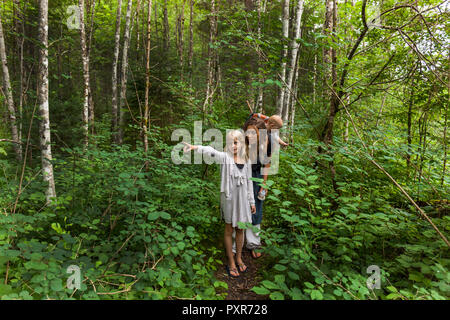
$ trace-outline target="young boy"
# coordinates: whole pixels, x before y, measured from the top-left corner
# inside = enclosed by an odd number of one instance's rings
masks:
[[[283,122],[280,116],[276,115],[273,115],[269,117],[260,113],[253,113],[251,116],[254,118],[258,118],[263,119],[266,124],[266,126],[269,130],[269,134],[272,129],[281,129],[283,125]],[[278,135],[274,136],[278,141],[279,144],[283,146],[288,146],[288,144],[283,141]]]

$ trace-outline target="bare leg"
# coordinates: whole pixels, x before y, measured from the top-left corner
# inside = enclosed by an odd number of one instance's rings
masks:
[[[232,250],[232,235],[233,229],[231,224],[225,224],[224,241],[226,253],[228,260],[228,265],[230,269],[230,273],[235,276],[239,276],[239,273],[235,271],[232,271],[233,269],[235,270],[236,266]]]
[[[236,228],[236,261],[238,265],[244,265],[243,261],[242,260],[242,252],[244,237],[244,231],[245,230]],[[245,271],[246,267],[247,266],[244,266],[239,269],[240,270]]]

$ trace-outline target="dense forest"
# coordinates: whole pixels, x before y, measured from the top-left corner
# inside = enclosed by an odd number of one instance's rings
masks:
[[[9,299],[174,299],[413,300],[450,298],[449,246],[450,214],[449,137],[449,2],[436,0],[4,0],[0,1],[0,191],[0,298]],[[277,174],[269,175],[261,229],[262,255],[258,260],[244,255],[251,272],[237,280],[227,277],[219,202],[220,167],[215,164],[175,164],[171,157],[180,140],[172,137],[176,129],[188,130],[198,145],[207,129],[240,129],[251,112],[280,116],[284,123],[279,135],[289,144],[274,156],[279,165]],[[200,141],[194,135],[197,121],[201,121]]]

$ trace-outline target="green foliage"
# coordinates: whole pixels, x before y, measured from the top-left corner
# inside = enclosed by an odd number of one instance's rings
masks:
[[[217,268],[217,250],[204,242],[219,225],[217,207],[212,183],[196,178],[197,169],[190,166],[176,167],[171,163],[169,145],[154,143],[152,152],[146,155],[140,146],[133,150],[126,145],[107,151],[93,147],[85,151],[78,148],[65,148],[66,158],[55,157],[56,182],[58,187],[58,202],[56,206],[42,208],[46,198],[36,190],[43,190],[41,183],[30,174],[24,180],[28,187],[24,189],[14,214],[7,206],[15,201],[14,192],[17,185],[13,183],[8,192],[6,178],[0,179],[5,196],[2,200],[2,208],[6,208],[0,215],[0,276],[4,278],[8,267],[8,285],[0,287],[2,299],[173,299],[177,298],[220,299],[214,288],[223,288],[225,284],[214,280],[213,273]],[[65,271],[69,265],[79,265],[82,275],[82,284],[79,290],[66,289],[66,281],[69,276]],[[146,160],[151,164],[148,171],[143,168]],[[186,199],[190,199],[195,206],[187,205]]]
[[[271,299],[434,299],[448,299],[449,259],[447,247],[428,223],[420,218],[392,186],[385,176],[377,174],[376,169],[361,155],[352,151],[351,145],[336,145],[337,150],[346,151],[336,156],[339,195],[336,208],[332,205],[336,196],[327,180],[318,177],[326,177],[323,171],[327,169],[326,160],[323,166],[315,166],[315,159],[327,159],[317,153],[318,145],[309,140],[287,153],[282,153],[280,170],[272,189],[272,195],[268,197],[273,205],[266,205],[262,237],[266,245],[265,252],[269,255],[262,272],[264,280],[252,290],[261,295],[269,295]],[[378,265],[381,270],[381,289],[368,290],[366,282],[370,274],[365,271],[369,265]],[[435,216],[432,221],[442,230],[449,230],[450,224],[447,216],[440,218]],[[382,154],[393,151],[383,148],[378,155],[383,159]],[[389,167],[388,160],[383,160],[385,167]],[[429,190],[428,196],[433,196],[433,190]],[[435,212],[431,211],[430,215],[434,216]]]

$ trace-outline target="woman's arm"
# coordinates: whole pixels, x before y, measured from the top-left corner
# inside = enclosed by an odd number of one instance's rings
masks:
[[[269,116],[264,115],[260,113],[254,113],[252,116],[252,117],[257,118],[259,118],[265,121],[268,120]]]
[[[253,181],[249,179],[252,177],[251,163],[250,160],[247,164],[247,177],[248,175],[247,184],[248,188],[247,189],[248,198],[251,208],[251,212],[254,213],[256,212],[255,201],[254,196],[253,185]]]

